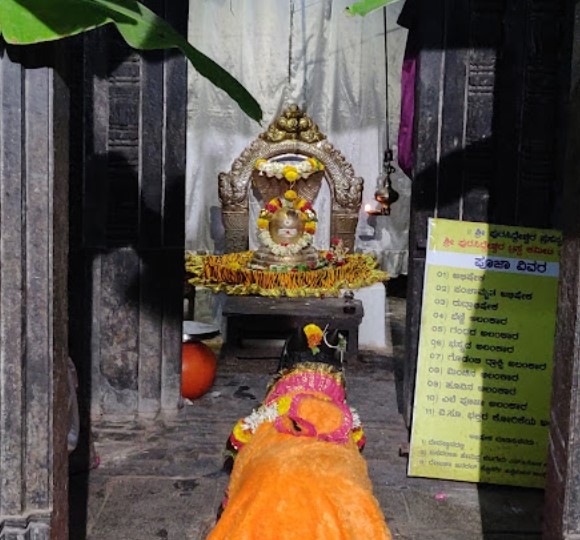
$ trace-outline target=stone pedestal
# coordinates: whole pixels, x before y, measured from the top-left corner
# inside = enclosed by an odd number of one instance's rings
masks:
[[[68,149],[68,90],[56,71],[47,67],[56,58],[62,58],[63,51],[53,54],[53,47],[6,48],[0,41],[0,263],[0,539],[67,539],[67,459],[66,436],[68,425],[66,373],[67,341],[67,290],[66,286]]]

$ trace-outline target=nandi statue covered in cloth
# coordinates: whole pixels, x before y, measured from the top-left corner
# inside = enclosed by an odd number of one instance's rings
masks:
[[[357,413],[346,404],[344,375],[335,354],[337,349],[341,356],[345,346],[343,337],[339,337],[336,344],[316,325],[310,324],[290,339],[278,373],[272,382],[262,405],[237,423],[228,442],[236,455],[222,515],[207,540],[390,540],[391,536],[378,503],[373,494],[366,463],[360,452],[364,442],[364,434]]]

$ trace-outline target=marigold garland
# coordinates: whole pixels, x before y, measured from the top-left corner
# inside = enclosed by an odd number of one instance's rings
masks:
[[[204,286],[215,292],[223,291],[231,295],[255,295],[276,297],[285,296],[291,297],[322,296],[340,296],[342,288],[356,289],[379,282],[388,280],[388,274],[378,269],[376,259],[370,254],[350,254],[345,256],[345,263],[341,266],[330,266],[315,270],[284,272],[276,272],[261,270],[253,270],[248,268],[253,256],[251,251],[221,255],[198,255],[186,253],[186,262],[187,280],[191,285]],[[322,252],[320,256],[324,257],[326,252]]]
[[[297,254],[306,247],[312,244],[313,236],[316,231],[317,219],[317,215],[311,204],[308,200],[298,197],[298,194],[293,190],[287,190],[283,196],[271,199],[260,212],[257,222],[258,230],[258,237],[261,243],[273,253],[280,256],[288,256]],[[300,238],[295,243],[278,243],[274,241],[269,231],[270,223],[278,211],[284,208],[294,210],[304,224],[304,232]]]

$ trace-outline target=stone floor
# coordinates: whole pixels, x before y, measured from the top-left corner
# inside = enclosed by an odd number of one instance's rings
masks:
[[[235,421],[250,412],[263,397],[267,380],[276,369],[277,361],[273,354],[270,358],[221,358],[213,391],[187,406],[177,414],[145,422],[128,421],[100,422],[94,429],[100,465],[88,475],[76,474],[71,479],[71,540],[130,540],[159,539],[192,540],[205,539],[212,526],[229,477],[222,470],[222,453],[226,439]],[[407,441],[407,431],[398,410],[398,363],[401,359],[404,312],[404,299],[390,300],[393,355],[361,354],[358,360],[347,366],[348,402],[357,409],[365,425],[368,440],[365,453],[376,496],[380,502],[394,538],[430,540],[508,540],[540,538],[543,495],[542,491],[412,478],[406,477],[406,458],[400,456],[400,449]]]

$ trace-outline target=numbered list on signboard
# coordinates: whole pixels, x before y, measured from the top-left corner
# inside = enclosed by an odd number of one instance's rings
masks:
[[[409,475],[469,481],[543,487],[547,452],[553,350],[561,238],[559,232],[436,219],[430,221],[409,467]]]

